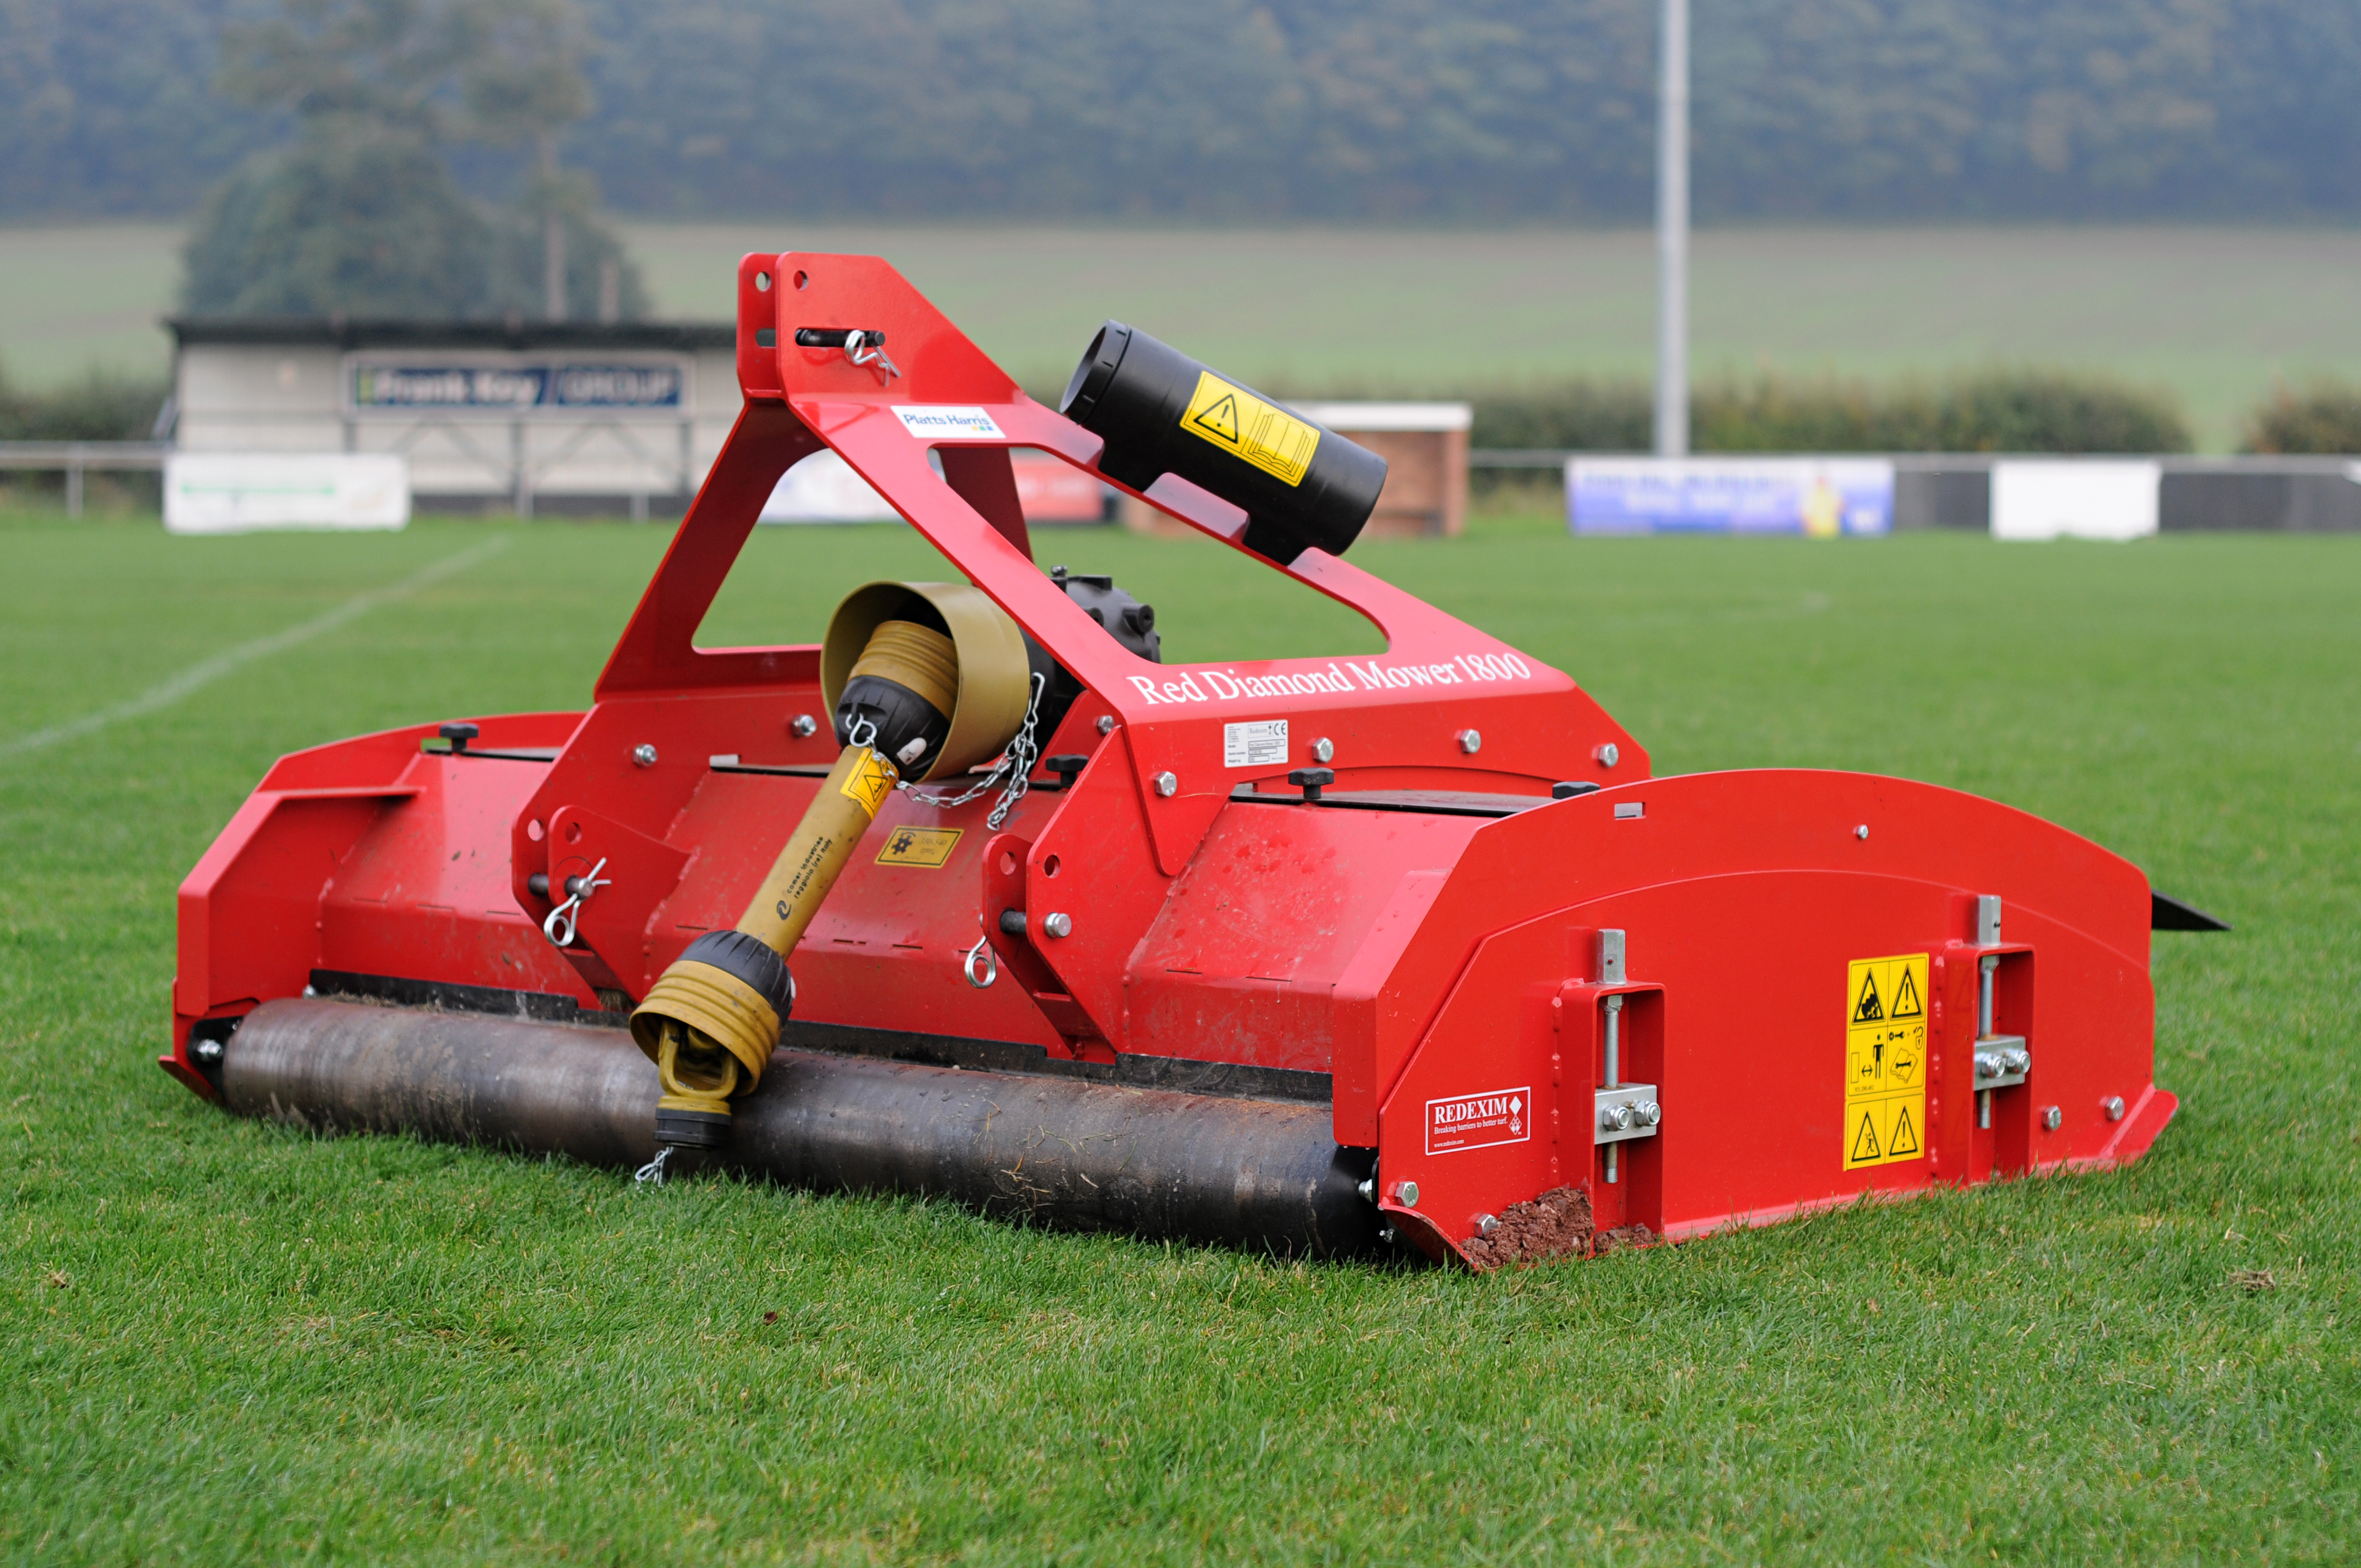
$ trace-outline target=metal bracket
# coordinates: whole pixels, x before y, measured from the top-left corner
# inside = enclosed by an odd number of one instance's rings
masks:
[[[1974,1041],[1975,1090],[1983,1091],[2026,1083],[2030,1070],[2030,1057],[2025,1036],[2016,1035],[1992,1035]]]
[[[1655,1085],[1627,1083],[1595,1091],[1594,1143],[1604,1145],[1656,1135],[1663,1116]]]

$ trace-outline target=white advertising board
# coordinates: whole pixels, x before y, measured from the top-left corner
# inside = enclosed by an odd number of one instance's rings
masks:
[[[222,534],[263,530],[397,530],[405,527],[412,512],[408,465],[401,455],[388,454],[276,454],[181,453],[167,457],[163,484],[164,521],[168,532],[185,534]]]
[[[834,451],[823,449],[798,461],[781,478],[760,513],[760,521],[766,523],[862,522],[897,520],[899,514]]]
[[[2156,534],[2158,525],[2161,466],[2154,461],[2064,459],[2060,460],[2005,460],[1993,463],[1991,484],[1991,532],[1996,540],[2043,541],[2064,537],[2123,542]]]
[[[821,450],[802,459],[784,475],[759,515],[763,523],[847,523],[898,521],[899,514],[832,450]],[[1013,474],[1024,515],[1032,523],[1095,523],[1105,520],[1107,488],[1095,476],[1049,455],[1028,448],[1011,452]]]

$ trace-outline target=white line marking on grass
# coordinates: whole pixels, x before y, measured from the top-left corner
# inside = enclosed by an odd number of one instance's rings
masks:
[[[378,606],[404,598],[489,558],[507,546],[507,537],[497,537],[433,565],[388,587],[365,592],[307,622],[243,643],[188,668],[128,700],[66,722],[0,743],[0,759],[15,757],[88,735],[117,722],[160,710],[251,662],[283,652],[346,625]]]

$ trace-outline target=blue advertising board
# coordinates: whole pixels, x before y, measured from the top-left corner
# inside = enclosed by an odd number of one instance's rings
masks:
[[[1565,478],[1569,528],[1576,535],[1673,532],[1786,533],[1819,537],[1886,533],[1893,524],[1894,469],[1890,460],[1857,458],[1690,458],[1578,457],[1568,461]]]
[[[677,411],[686,406],[686,369],[676,360],[615,361],[518,357],[497,361],[433,362],[360,356],[348,361],[347,388],[351,407],[357,412],[514,414],[532,411]]]

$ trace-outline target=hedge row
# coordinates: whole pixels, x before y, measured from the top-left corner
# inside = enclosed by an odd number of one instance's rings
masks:
[[[2361,386],[2323,379],[2294,391],[2281,387],[2250,416],[2240,450],[2258,454],[2361,455]]]
[[[170,386],[161,378],[131,378],[94,371],[79,382],[38,393],[19,391],[0,378],[0,441],[103,441],[148,439]]]
[[[1692,446],[1698,451],[2181,453],[2191,449],[2191,431],[2167,396],[2102,378],[2055,372],[1987,372],[1939,383],[1891,385],[1768,377],[1700,386],[1692,398]],[[1644,383],[1575,380],[1472,392],[1476,411],[1471,444],[1479,448],[1642,451],[1652,445],[1652,399]],[[0,381],[0,440],[146,440],[168,388],[162,380],[94,374],[75,384],[37,394],[18,392]],[[2256,454],[2361,454],[2361,386],[2323,380],[2294,389],[2280,387],[2249,416],[2240,450]]]
[[[1886,384],[1765,376],[1748,381],[1709,383],[1693,389],[1690,444],[1697,451],[2179,453],[2191,450],[2192,433],[2169,397],[2103,378],[2059,372],[1992,372],[1932,383]],[[1474,394],[1476,411],[1471,441],[1476,447],[1633,451],[1652,445],[1652,398],[1648,387],[1639,383],[1576,381]]]

